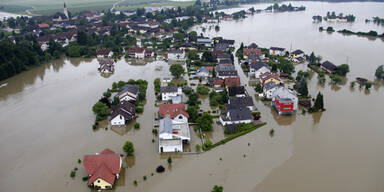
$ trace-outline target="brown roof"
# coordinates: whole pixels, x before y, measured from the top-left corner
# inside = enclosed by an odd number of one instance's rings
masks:
[[[99,49],[96,51],[97,55],[107,55],[112,51],[109,49]]]
[[[163,117],[164,117],[169,114],[172,119],[174,119],[177,115],[181,113],[182,114],[189,118],[189,114],[185,111],[185,104],[160,104],[159,109],[159,114]]]
[[[88,182],[88,185],[90,185],[99,178],[100,178],[106,181],[111,184],[113,184],[115,180],[116,174],[120,174],[120,156],[113,151],[109,149],[104,149],[100,154],[94,155],[88,155],[84,156],[83,164],[86,172],[87,172],[87,174],[91,176]]]
[[[279,80],[280,80],[280,78],[278,74],[274,73],[267,72],[265,73],[264,73],[260,75],[260,80],[262,81],[263,85],[265,81],[272,78]]]
[[[240,78],[238,77],[227,77],[229,78],[225,78],[225,85],[229,87],[240,86]]]
[[[257,49],[251,48],[244,48],[243,50],[243,54],[246,56],[252,55],[256,55],[261,56],[262,54],[261,49],[255,48]]]
[[[143,48],[129,48],[127,52],[130,53],[142,53],[146,50]]]
[[[216,79],[213,81],[213,85],[216,85],[223,86],[224,82],[224,80],[220,79]]]

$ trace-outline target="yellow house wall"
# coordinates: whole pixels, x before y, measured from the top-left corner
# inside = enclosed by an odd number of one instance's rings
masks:
[[[279,82],[280,84],[280,81],[276,79],[272,78],[271,78],[267,80],[263,83],[265,84],[271,81],[272,81],[278,84]]]
[[[93,186],[96,186],[102,189],[112,188],[112,184],[111,184],[104,180],[100,178],[96,179],[98,180],[95,180],[93,184],[95,185]]]

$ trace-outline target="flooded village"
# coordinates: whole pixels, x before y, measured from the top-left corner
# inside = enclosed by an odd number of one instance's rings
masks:
[[[86,13],[83,18],[95,23],[86,27],[85,31],[118,39],[105,38],[102,44],[88,48],[79,44],[81,30],[69,28],[64,33],[41,35],[35,39],[41,50],[48,51],[55,45],[52,40],[66,48],[62,56],[0,81],[0,163],[0,186],[6,191],[211,191],[216,184],[226,191],[382,191],[384,153],[380,148],[384,134],[381,111],[383,104],[383,82],[375,73],[383,63],[381,58],[384,42],[379,38],[365,38],[334,33],[319,32],[319,26],[332,26],[335,30],[368,31],[373,30],[384,34],[384,26],[367,24],[364,19],[383,16],[384,3],[336,3],[295,1],[285,2],[275,12],[269,10],[270,4],[258,3],[220,10],[204,21],[185,16],[170,20],[170,24],[186,25],[184,29],[162,25],[154,19],[120,18],[108,15],[121,29],[101,25],[103,13]],[[323,15],[329,11],[354,13],[355,22],[312,22],[312,15]],[[48,28],[72,26],[68,21],[58,21],[53,24],[47,22]],[[120,47],[107,46],[113,40],[124,45]],[[97,36],[86,35],[89,43],[98,40]],[[65,9],[55,19],[66,19]],[[29,178],[20,185],[22,178]]]

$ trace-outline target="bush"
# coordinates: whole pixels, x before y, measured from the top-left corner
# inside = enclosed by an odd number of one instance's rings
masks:
[[[152,129],[152,133],[156,135],[158,134],[158,130],[156,129]]]
[[[82,178],[83,181],[88,181],[89,179],[89,177],[87,176],[83,177]]]
[[[103,103],[99,102],[98,102],[93,106],[92,110],[96,115],[97,121],[99,121],[105,119],[109,114],[109,110],[107,105]]]
[[[133,183],[136,187],[138,183],[137,180],[134,180]]]
[[[165,168],[161,165],[157,167],[156,170],[157,173],[161,173],[165,171]]]
[[[78,159],[78,163],[80,164],[82,162],[81,159]]]
[[[147,176],[143,176],[143,180],[146,181],[147,180]]]
[[[197,87],[197,93],[201,95],[207,95],[209,92],[210,91],[209,88],[203,85],[200,85],[200,83]]]
[[[205,150],[205,151],[209,149],[212,145],[212,142],[208,139],[206,140],[205,141],[203,145],[203,150]]]
[[[136,108],[136,112],[139,113],[143,113],[144,109],[145,108],[141,105],[138,105]]]
[[[170,157],[168,157],[167,161],[170,166],[172,163],[172,158]]]
[[[140,127],[140,123],[135,123],[134,126],[135,129],[139,129]]]
[[[134,144],[132,142],[128,141],[127,140],[123,147],[123,151],[128,155],[126,156],[132,156],[134,152]]]
[[[76,175],[76,171],[75,170],[71,170],[70,175],[71,178],[74,178]]]
[[[196,151],[200,151],[201,147],[199,144],[196,144],[195,147]]]

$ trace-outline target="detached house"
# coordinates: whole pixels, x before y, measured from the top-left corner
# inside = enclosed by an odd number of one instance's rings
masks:
[[[251,123],[253,119],[253,118],[252,114],[249,108],[245,107],[244,108],[240,108],[228,109],[227,110],[226,114],[220,116],[220,121],[223,126],[230,124]]]
[[[297,49],[299,50],[296,50],[290,53],[290,57],[292,61],[297,62],[303,60],[305,56],[305,53],[301,50]]]
[[[162,95],[162,101],[167,101],[172,99],[172,97],[181,96],[182,94],[182,89],[178,87],[174,86],[164,86],[166,87],[162,87],[161,86],[160,91]]]
[[[262,73],[270,72],[270,68],[268,64],[264,62],[260,61],[253,63],[250,64],[250,73],[249,71],[250,76],[255,76],[253,77],[259,78]]]
[[[273,55],[284,56],[286,52],[285,48],[275,47],[270,47],[269,52],[270,55]]]
[[[183,143],[189,143],[190,141],[190,134],[188,122],[186,122],[178,121],[177,119],[173,120],[170,117],[170,115],[167,115],[166,117],[160,120],[159,131],[158,130],[159,136],[159,153],[174,152],[183,152]]]
[[[332,63],[328,61],[326,61],[321,64],[321,69],[329,73],[332,73],[336,72],[337,68],[337,66]]]
[[[97,57],[100,58],[109,58],[113,56],[113,52],[109,49],[100,49],[96,51]]]
[[[143,48],[129,48],[127,51],[128,56],[131,58],[141,59],[145,58],[145,49]]]
[[[226,88],[231,87],[236,87],[240,86],[240,77],[227,77],[229,78],[225,78],[225,84]]]
[[[280,84],[275,83],[277,82],[271,81],[266,83],[265,83],[263,87],[263,91],[264,95],[265,98],[270,99],[272,98],[272,92],[278,88]]]
[[[261,74],[260,73],[259,79],[260,77],[260,80],[263,85],[271,81],[272,81],[278,84],[281,83],[280,77],[279,75],[275,73],[266,72]]]
[[[185,54],[184,50],[172,50],[168,51],[168,59],[171,60],[184,60],[185,58]]]
[[[117,179],[119,179],[119,175],[121,170],[122,164],[122,157],[113,151],[109,149],[105,149],[99,154],[92,155],[88,155],[84,156],[83,163],[86,172],[89,177],[87,184],[88,186],[103,190],[107,189],[111,189]]]
[[[209,70],[205,67],[204,66],[200,68],[195,72],[191,72],[191,76],[193,77],[200,78],[208,78],[210,74]]]
[[[216,67],[217,77],[224,79],[228,77],[237,77],[238,75],[238,74],[234,66],[232,65],[219,65]]]
[[[99,68],[98,68],[100,72],[106,74],[113,73],[114,71],[114,61],[110,59],[100,59],[99,62]]]
[[[120,89],[117,95],[120,101],[130,101],[134,102],[138,99],[139,93],[139,86],[137,85],[126,84]]]
[[[244,108],[246,107],[252,111],[254,110],[254,104],[253,100],[251,96],[247,96],[245,97],[233,97],[229,98],[228,104],[227,105],[227,109]]]
[[[272,106],[276,109],[279,114],[290,114],[294,113],[297,109],[298,105],[298,99],[296,95],[293,92],[286,88],[282,86],[281,86],[272,92]]]
[[[112,108],[112,112],[110,116],[110,121],[111,125],[125,125],[125,123],[130,121],[134,119],[135,117],[136,108],[135,105],[128,101],[122,101],[117,105]]]
[[[235,87],[229,87],[228,90],[228,96],[231,97],[243,97],[247,96],[244,86],[239,86]]]
[[[179,103],[181,104],[160,104],[159,107],[159,114],[160,118],[165,118],[168,114],[172,120],[175,120],[183,122],[188,122],[189,115],[185,110],[185,104]]]
[[[251,48],[247,47],[249,48],[244,48],[243,51],[243,55],[244,59],[246,59],[251,55],[262,56],[262,52],[261,49],[257,48]]]

